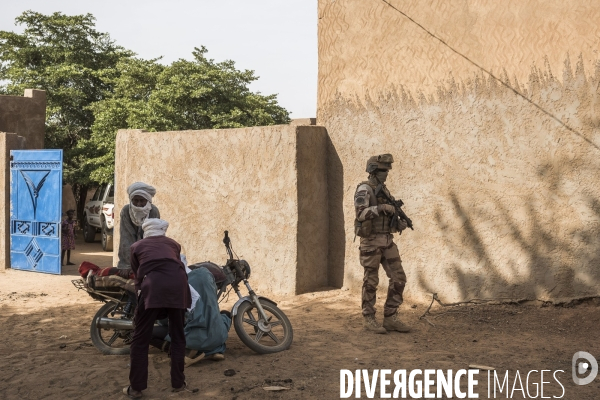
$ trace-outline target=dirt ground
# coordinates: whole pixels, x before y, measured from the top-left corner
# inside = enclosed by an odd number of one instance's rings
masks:
[[[466,369],[471,364],[493,366],[502,377],[509,370],[509,385],[520,387],[515,376],[518,370],[524,386],[529,370],[551,370],[544,377],[544,395],[568,399],[600,399],[600,376],[588,386],[576,386],[571,378],[571,360],[574,353],[583,350],[600,357],[599,329],[600,323],[600,306],[592,301],[571,307],[528,305],[486,305],[464,306],[448,309],[435,305],[432,314],[452,311],[429,319],[435,326],[418,319],[428,305],[404,304],[401,309],[404,320],[413,327],[412,333],[379,335],[365,333],[362,329],[359,294],[331,290],[284,299],[275,298],[294,326],[294,342],[288,351],[271,355],[257,355],[246,347],[231,329],[225,361],[217,362],[204,360],[185,370],[190,387],[200,388],[198,393],[170,393],[168,357],[156,349],[151,349],[149,387],[144,393],[144,399],[212,398],[219,399],[332,399],[340,398],[340,370],[374,369],[407,370],[422,369]],[[0,399],[122,399],[121,389],[128,384],[128,356],[103,356],[92,346],[89,332],[91,318],[102,304],[72,286],[71,280],[78,278],[77,267],[64,267],[61,277],[14,270],[0,271]],[[77,243],[77,250],[72,259],[77,265],[84,259],[103,266],[111,265],[111,256],[101,250],[99,243],[89,244]],[[487,371],[480,371],[476,393],[487,399]],[[538,372],[530,374],[529,388],[532,398],[541,379]],[[263,390],[267,386],[284,386],[290,390],[274,392]],[[223,375],[228,368],[237,373],[230,377]],[[558,381],[564,386],[564,392],[552,375],[557,370]],[[525,398],[520,390],[512,398]],[[506,390],[495,398],[507,398]],[[366,398],[363,386],[361,397]]]

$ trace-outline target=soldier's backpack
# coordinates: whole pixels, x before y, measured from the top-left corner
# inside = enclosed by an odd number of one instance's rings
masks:
[[[371,235],[372,229],[372,220],[359,221],[355,217],[354,224],[355,236],[363,237],[367,237]],[[367,186],[367,190],[371,199],[375,199],[374,191],[368,181],[361,182],[357,187],[357,190],[363,184]]]

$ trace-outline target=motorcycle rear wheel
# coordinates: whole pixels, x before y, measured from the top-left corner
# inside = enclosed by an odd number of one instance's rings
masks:
[[[91,340],[93,344],[102,354],[109,355],[126,355],[130,353],[130,348],[127,342],[131,337],[133,330],[102,329],[97,326],[97,320],[103,317],[112,318],[113,316],[110,315],[116,304],[115,302],[108,302],[100,308],[93,318],[90,329]],[[122,305],[118,305],[117,311],[123,311]],[[115,314],[114,318],[120,318],[120,314]]]
[[[260,317],[257,309],[251,302],[247,301],[240,304],[236,314],[233,319],[234,328],[238,336],[244,344],[254,351],[260,354],[266,354],[280,352],[289,348],[293,340],[293,331],[291,323],[285,314],[272,302],[261,300],[260,303],[266,314],[268,320],[268,324]]]

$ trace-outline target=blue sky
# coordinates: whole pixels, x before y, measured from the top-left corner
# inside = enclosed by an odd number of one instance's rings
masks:
[[[317,69],[317,0],[173,0],[169,1],[145,0],[105,0],[101,1],[73,0],[3,0],[0,9],[0,30],[19,31],[23,29],[14,25],[14,19],[27,9],[46,14],[58,11],[69,15],[91,13],[96,17],[96,26],[99,31],[107,32],[116,43],[137,53],[140,57],[148,59],[163,56],[163,62],[168,63],[180,58],[190,59],[194,47],[207,46],[208,57],[220,61],[227,59],[234,60],[238,69],[251,69],[261,78],[250,87],[254,91],[259,91],[264,94],[278,94],[279,103],[291,112],[291,118],[316,117]]]

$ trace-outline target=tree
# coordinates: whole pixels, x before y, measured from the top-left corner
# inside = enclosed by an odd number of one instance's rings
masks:
[[[95,103],[91,107],[95,116],[91,138],[81,143],[82,152],[90,155],[95,148],[99,153],[97,157],[90,159],[84,167],[94,181],[111,182],[114,172],[114,143],[117,130],[121,128],[142,129],[153,131],[191,130],[219,128],[233,128],[290,123],[289,113],[277,104],[276,95],[266,96],[249,91],[248,85],[258,79],[251,70],[240,71],[235,68],[235,63],[230,60],[218,63],[206,57],[206,47],[194,49],[192,62],[181,59],[168,66],[160,65],[157,60],[123,59],[117,65],[118,73],[107,78],[107,83],[114,86],[114,96]]]
[[[64,181],[73,185],[75,192],[79,192],[80,201],[85,198],[88,184],[93,183],[86,174],[81,171],[81,165],[86,159],[87,155],[81,153],[77,146],[80,141],[89,138],[94,120],[93,112],[89,106],[112,95],[112,85],[107,77],[116,72],[115,66],[119,61],[130,57],[135,54],[115,44],[106,33],[101,33],[95,30],[95,19],[91,14],[72,16],[68,16],[58,12],[51,15],[45,15],[31,11],[26,11],[16,19],[16,24],[25,26],[24,32],[20,34],[12,32],[0,31],[0,84],[0,92],[6,94],[21,95],[25,87],[46,90],[47,104],[45,147],[64,149]]]
[[[46,147],[64,149],[64,181],[72,184],[79,201],[78,216],[81,222],[87,186],[112,181],[114,173],[114,149],[117,130],[129,128],[156,131],[240,127],[289,123],[289,113],[277,104],[276,95],[266,96],[249,91],[248,85],[258,79],[251,70],[238,71],[233,61],[216,62],[205,57],[207,51],[204,47],[194,49],[192,61],[179,60],[167,66],[160,64],[160,59],[146,60],[134,58],[135,54],[115,44],[107,34],[96,31],[93,15],[68,16],[57,12],[49,16],[27,10],[15,22],[26,27],[22,34],[0,30],[0,93],[20,95],[25,88],[44,89],[47,96]]]

